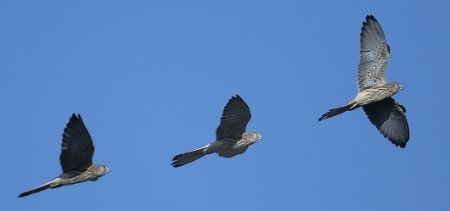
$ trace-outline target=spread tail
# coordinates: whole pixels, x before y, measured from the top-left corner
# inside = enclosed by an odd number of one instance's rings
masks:
[[[18,196],[19,198],[27,196],[31,194],[33,194],[47,189],[51,187],[51,185],[52,181],[47,183],[46,183],[40,186],[35,188],[22,193]]]
[[[341,107],[331,109],[320,117],[319,120],[320,121],[327,119],[332,117],[354,109],[357,108],[357,103],[355,102],[353,102]]]
[[[207,154],[209,154],[206,150],[208,146],[204,146],[206,147],[203,147],[194,151],[180,154],[176,155],[172,160],[173,162],[170,164],[176,168],[192,162],[206,155]]]

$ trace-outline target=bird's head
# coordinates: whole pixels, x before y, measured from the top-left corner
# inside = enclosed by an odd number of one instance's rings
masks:
[[[394,82],[389,84],[389,88],[392,92],[396,93],[402,90],[403,90],[403,88],[401,84],[397,82]]]
[[[244,132],[243,137],[253,144],[254,143],[255,143],[261,140],[262,139],[262,135],[258,133],[254,132],[250,132],[252,133],[245,133]]]
[[[100,177],[105,175],[111,171],[109,167],[105,165],[95,165],[94,167],[94,171],[97,176]]]
[[[262,135],[258,133],[257,135],[257,139],[258,141],[262,139]]]

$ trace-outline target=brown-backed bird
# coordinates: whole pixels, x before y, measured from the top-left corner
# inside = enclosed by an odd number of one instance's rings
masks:
[[[251,117],[249,106],[244,101],[238,94],[229,100],[224,109],[219,126],[216,130],[216,141],[213,142],[193,151],[177,155],[172,160],[172,166],[179,167],[194,161],[208,154],[217,153],[219,156],[228,158],[245,152],[249,146],[261,140],[262,136],[255,132],[246,132],[246,127]]]
[[[105,165],[93,165],[92,160],[94,149],[93,143],[90,135],[82,120],[81,116],[73,114],[72,115],[64,131],[62,138],[60,161],[63,172],[54,179],[42,185],[22,193],[17,197],[23,197],[51,188],[57,188],[63,186],[70,185],[87,181],[94,181],[110,172],[110,169]]]
[[[380,25],[373,15],[369,15],[363,23],[360,39],[361,48],[360,51],[360,62],[358,68],[358,93],[354,99],[342,107],[331,109],[320,117],[318,121],[321,121],[348,111],[353,110],[362,106],[369,119],[385,137],[397,146],[404,148],[409,138],[409,126],[405,115],[406,111],[405,107],[401,105],[391,97],[402,89],[402,86],[396,82],[388,83],[385,79],[385,73],[390,53],[390,48],[385,39],[384,33]]]

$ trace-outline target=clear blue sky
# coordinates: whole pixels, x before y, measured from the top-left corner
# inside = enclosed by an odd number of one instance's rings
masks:
[[[450,6],[448,1],[316,1],[308,3],[301,1],[104,1],[0,1],[0,53],[1,143],[0,210],[294,210],[450,210],[450,143],[448,138],[450,97]],[[372,126],[361,109],[318,123],[317,118],[330,108],[344,104],[356,94],[356,68],[359,61],[359,35],[362,22],[367,14],[373,14],[382,25],[392,51],[387,74],[388,81],[398,81],[406,88],[394,97],[406,107],[411,133],[406,149],[396,148]],[[96,149],[93,162],[109,164],[113,172],[97,181],[42,192],[23,199],[15,198],[19,193],[49,180],[60,174],[59,157],[62,131],[72,112],[81,113],[94,141]],[[253,146],[244,154],[227,160],[211,154],[187,166],[176,169],[170,166],[170,159],[176,154],[197,148],[213,141],[221,112],[228,99],[235,94],[241,95],[251,107],[253,115],[247,130],[260,132],[264,139]]]

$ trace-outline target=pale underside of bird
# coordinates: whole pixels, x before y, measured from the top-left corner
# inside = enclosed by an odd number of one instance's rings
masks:
[[[255,132],[246,133],[246,127],[251,117],[250,108],[238,94],[230,99],[224,108],[220,122],[220,123],[216,130],[216,141],[213,142],[193,151],[177,155],[173,159],[171,165],[175,167],[179,167],[192,162],[208,154],[217,153],[219,156],[229,158],[245,152],[249,146],[258,141],[261,140],[262,136]]]
[[[64,130],[61,147],[60,162],[63,173],[58,176],[54,179],[37,187],[22,193],[17,197],[23,197],[51,188],[57,188],[63,186],[89,181],[94,181],[110,172],[110,169],[105,165],[92,165],[92,159],[94,151],[93,143],[90,135],[82,120],[81,116],[73,114],[72,115]]]
[[[362,106],[371,123],[375,125],[379,131],[395,145],[404,148],[409,138],[409,126],[405,115],[406,109],[391,97],[402,89],[401,85],[397,82],[389,83],[385,80],[385,74],[390,52],[390,48],[385,39],[384,33],[380,25],[373,15],[369,15],[363,23],[360,39],[361,48],[360,53],[360,62],[358,68],[358,93],[354,99],[342,107],[331,109],[320,117],[318,121],[321,121],[340,114],[358,108]]]

